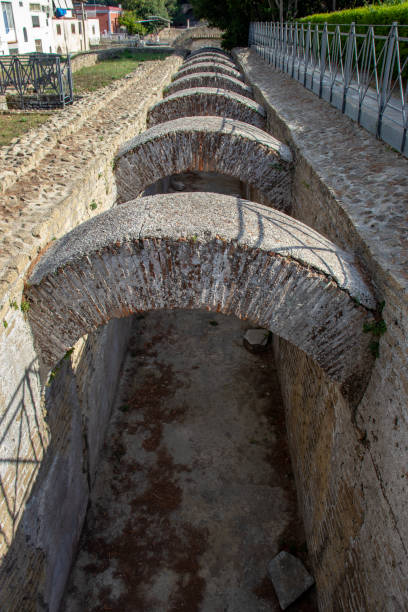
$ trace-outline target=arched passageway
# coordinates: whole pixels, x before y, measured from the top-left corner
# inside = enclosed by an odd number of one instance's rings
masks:
[[[226,51],[218,47],[212,46],[205,46],[198,49],[194,50],[189,53],[188,59],[190,58],[200,56],[198,55],[209,53],[207,52],[218,54],[226,57],[231,58],[231,55]]]
[[[208,52],[191,58],[187,58],[183,63],[182,66],[190,66],[204,62],[208,62],[211,61],[215,63],[225,65],[237,69],[237,64],[233,60],[221,55]]]
[[[248,319],[288,340],[311,356],[333,380],[342,383],[344,393],[356,400],[367,382],[372,363],[369,350],[369,339],[363,331],[363,325],[375,303],[368,288],[355,267],[351,257],[313,230],[278,211],[232,197],[201,193],[142,198],[100,215],[81,225],[51,246],[36,266],[28,282],[26,296],[30,303],[29,318],[40,355],[45,364],[52,368],[79,338],[111,319],[142,311],[167,308],[206,309]]]
[[[291,192],[291,154],[288,148],[264,131],[239,121],[214,117],[187,117],[160,124],[129,141],[119,152],[115,161],[115,172],[119,202],[128,201],[140,195],[145,188],[161,178],[190,170],[209,171],[235,177],[250,185],[254,185],[264,196],[268,204],[285,211],[289,209]]]
[[[212,61],[207,62],[203,62],[185,67],[181,67],[179,71],[172,77],[172,82],[175,82],[180,79],[192,74],[207,72],[225,74],[238,80],[243,80],[241,73],[237,70],[231,67],[226,66],[222,64],[218,64]]]
[[[233,77],[215,72],[201,72],[178,79],[165,88],[163,93],[164,97],[168,96],[180,90],[201,87],[215,87],[236,92],[247,97],[252,97],[252,89],[241,81]]]
[[[194,89],[183,90],[165,98],[149,109],[147,120],[148,127],[183,117],[202,116],[216,116],[233,119],[252,125],[261,129],[265,129],[265,112],[262,106],[251,99],[230,91],[220,89],[203,87]]]
[[[210,45],[209,45],[205,47],[201,47],[200,49],[194,49],[194,50],[190,52],[189,58],[192,57],[197,57],[195,56],[200,55],[203,53],[218,53],[219,55],[223,55],[226,57],[231,57],[230,53],[227,52],[229,51],[225,51],[219,47],[214,47]]]

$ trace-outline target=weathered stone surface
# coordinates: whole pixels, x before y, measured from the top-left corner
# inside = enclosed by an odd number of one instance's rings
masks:
[[[208,52],[215,53],[225,56],[229,58],[231,57],[230,53],[229,53],[218,47],[214,46],[204,46],[199,49],[191,51],[190,56],[189,54],[188,58],[199,56],[197,55],[208,53]]]
[[[294,556],[282,550],[268,565],[268,571],[280,603],[282,610],[285,610],[289,605],[295,601],[314,584],[314,579],[307,571],[301,561]]]
[[[270,332],[267,330],[259,328],[260,329],[251,329],[247,330],[244,336],[243,341],[245,347],[253,353],[265,351],[267,347],[270,340]]]
[[[379,340],[379,351],[365,395],[350,420],[350,406],[339,389],[310,358],[291,344],[275,337],[278,366],[287,413],[288,436],[313,570],[320,610],[402,610],[407,608],[408,556],[408,523],[406,519],[408,496],[406,461],[408,386],[408,294],[406,221],[408,180],[408,161],[372,136],[293,79],[270,66],[255,54],[246,49],[236,52],[240,65],[258,100],[267,110],[269,130],[292,146],[296,157],[292,215],[357,255],[359,264],[371,280],[379,302],[386,302],[382,314],[388,329]]]
[[[2,196],[0,229],[2,244],[0,259],[0,306],[2,310],[0,332],[0,414],[1,464],[0,518],[2,535],[0,539],[0,609],[31,611],[39,607],[58,609],[56,602],[63,586],[63,572],[68,571],[81,526],[81,510],[87,503],[77,485],[84,479],[87,462],[94,468],[112,393],[120,363],[116,347],[119,342],[126,345],[126,320],[116,321],[99,333],[100,342],[84,342],[83,361],[79,358],[83,378],[66,385],[67,392],[57,396],[55,405],[43,404],[38,362],[29,325],[20,307],[26,271],[39,250],[89,217],[113,205],[116,196],[112,172],[112,158],[123,140],[145,128],[146,108],[159,97],[164,85],[181,62],[181,57],[172,56],[163,61],[142,63],[131,77],[88,96],[75,105],[57,114],[62,119],[76,120],[71,133],[58,132],[58,121],[47,122],[38,130],[31,131],[17,143],[2,149],[12,165],[18,160],[17,153],[23,153],[28,165]],[[80,390],[85,397],[82,426],[86,420],[96,430],[88,435],[73,421],[68,414],[78,406],[70,397],[71,390]],[[56,377],[70,375],[66,367],[69,360],[65,360]],[[71,444],[64,445],[64,432],[70,429]],[[49,425],[55,414],[60,420],[55,429]],[[29,157],[45,153],[40,164]],[[84,456],[79,457],[76,450],[84,446]],[[97,205],[96,213],[89,205],[93,200]],[[63,490],[65,497],[62,505],[59,493]],[[75,523],[75,532],[66,527]],[[58,537],[63,531],[63,543]]]
[[[221,37],[222,33],[220,29],[206,26],[201,26],[189,29],[184,31],[173,41],[173,47],[186,49],[194,47],[194,43],[198,44],[197,52],[199,52],[203,49],[219,49],[219,51],[225,53],[225,52],[220,49]],[[210,46],[214,44],[214,47]]]
[[[199,63],[211,61],[215,63],[225,65],[237,69],[237,65],[235,61],[231,58],[215,53],[207,52],[208,53],[203,53],[197,56],[194,56],[185,60],[182,65],[184,67],[191,66]]]
[[[212,61],[210,62],[202,62],[185,67],[180,68],[180,69],[172,78],[172,83],[191,74],[201,73],[206,72],[225,74],[229,76],[242,81],[242,77],[241,73],[237,70],[229,67],[222,64],[218,64]]]
[[[203,116],[217,116],[234,119],[252,125],[261,129],[265,128],[265,113],[262,107],[251,99],[229,91],[220,89],[203,87],[194,89],[183,90],[165,98],[149,109],[147,122],[149,127],[182,117]]]
[[[135,312],[160,308],[204,308],[248,319],[291,341],[315,359],[331,378],[342,383],[344,392],[357,400],[367,382],[372,363],[368,349],[369,339],[363,331],[363,324],[374,304],[370,291],[354,266],[352,258],[317,233],[277,211],[233,197],[216,194],[189,193],[155,196],[133,201],[84,223],[49,248],[35,268],[28,281],[26,296],[30,303],[28,316],[42,360],[49,366],[54,365],[78,338],[114,317],[123,317]]]
[[[133,74],[132,79],[117,81],[113,84],[83,98],[78,105],[69,106],[63,111],[58,111],[58,118],[62,113],[68,122],[75,121],[69,128],[70,133],[65,133],[56,121],[46,122],[37,130],[30,131],[15,144],[1,149],[4,154],[2,169],[9,165],[9,170],[3,170],[13,175],[0,203],[0,230],[2,245],[0,252],[0,319],[10,320],[11,316],[9,303],[16,300],[20,304],[24,275],[34,256],[54,237],[58,237],[95,213],[89,206],[94,201],[97,205],[96,213],[111,207],[116,197],[114,181],[112,174],[112,159],[121,144],[129,137],[138,133],[145,128],[146,112],[150,105],[159,99],[162,88],[169,80],[172,73],[181,63],[181,58],[174,55],[161,62],[153,61],[143,62]],[[1,329],[1,333],[8,334],[10,330]],[[129,107],[129,98],[134,101]],[[24,159],[21,167],[19,159]]]
[[[236,78],[216,72],[201,72],[178,79],[165,88],[163,93],[164,97],[168,96],[180,90],[201,87],[215,87],[236,92],[247,97],[252,97],[252,89]]]
[[[115,172],[119,202],[125,202],[138,196],[147,187],[161,178],[189,170],[212,171],[229,176],[240,178],[240,180],[256,187],[264,194],[269,204],[280,210],[288,210],[290,204],[291,162],[291,153],[287,147],[262,130],[242,122],[215,117],[190,117],[178,119],[157,125],[125,144],[120,150],[115,161]]]

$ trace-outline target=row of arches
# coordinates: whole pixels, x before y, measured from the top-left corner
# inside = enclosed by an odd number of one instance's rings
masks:
[[[162,308],[204,308],[247,318],[290,341],[315,359],[332,379],[342,384],[344,393],[356,402],[367,384],[372,362],[367,334],[363,334],[363,325],[375,305],[370,289],[357,268],[353,257],[310,228],[289,217],[293,156],[288,148],[264,130],[265,112],[253,99],[253,95],[233,61],[222,50],[206,49],[191,54],[165,93],[165,98],[150,110],[148,120],[149,129],[124,145],[115,158],[115,169],[119,206],[84,223],[51,246],[36,265],[27,283],[26,299],[30,302],[29,318],[42,359],[51,368],[80,337],[115,317],[122,317],[139,311]],[[212,172],[232,177],[254,187],[260,193],[262,204],[216,193],[176,193],[146,197],[145,190],[156,181],[185,171]],[[221,71],[226,66],[240,75],[232,77]]]

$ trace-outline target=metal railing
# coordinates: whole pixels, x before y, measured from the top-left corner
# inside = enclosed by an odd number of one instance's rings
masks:
[[[304,86],[332,104],[381,139],[408,157],[408,107],[407,103],[408,87],[408,26],[368,26],[319,24],[254,22],[250,24],[249,45],[269,63],[301,82]]]
[[[28,55],[0,56],[0,94],[13,93],[20,96],[22,108],[26,107],[27,96],[37,96],[43,108],[47,107],[47,101],[52,99],[60,105],[64,106],[73,102],[73,87],[71,65],[69,55],[65,61],[59,55],[51,54],[36,53]]]

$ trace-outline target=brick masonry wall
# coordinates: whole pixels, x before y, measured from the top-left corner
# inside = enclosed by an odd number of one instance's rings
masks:
[[[11,543],[2,561],[0,573],[0,609],[9,612],[48,610],[57,611],[79,539],[97,464],[97,460],[115,397],[116,388],[130,330],[131,318],[113,320],[96,332],[80,339],[71,355],[62,360],[47,383],[44,400],[37,396],[32,403],[22,400],[21,413],[16,420],[24,423],[30,408],[37,411],[37,424],[42,425],[38,431],[33,423],[32,431],[39,439],[36,451],[32,451],[31,459],[35,465],[35,473],[24,465],[29,456],[23,452],[24,446],[31,446],[29,435],[23,435],[13,470],[13,482],[22,495],[17,504],[21,509],[21,521],[11,512],[15,505],[11,487],[5,500],[10,510],[7,524],[2,510],[3,533],[7,534],[14,527],[10,535]],[[27,498],[27,477],[32,485],[31,495]],[[34,382],[31,376],[31,387],[35,389]],[[30,384],[28,380],[24,383],[26,388]]]
[[[235,53],[258,102],[266,108],[269,131],[293,148],[295,165],[292,215],[353,252],[371,282],[379,302],[385,301],[383,314],[387,327],[366,393],[354,412],[335,384],[330,382],[314,362],[292,345],[282,340],[274,341],[287,413],[288,433],[299,496],[318,588],[320,610],[402,610],[408,607],[406,585],[408,581],[408,525],[405,519],[408,500],[408,473],[406,468],[408,384],[408,323],[406,261],[407,244],[404,232],[408,162],[287,76],[275,71],[252,52],[241,50]]]

